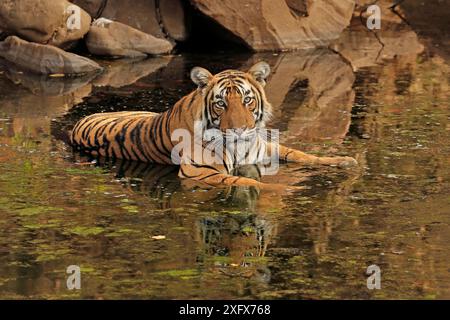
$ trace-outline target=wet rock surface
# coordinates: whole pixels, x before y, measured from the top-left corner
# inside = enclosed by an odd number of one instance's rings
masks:
[[[104,18],[100,18],[93,23],[89,32],[86,38],[86,44],[88,49],[92,54],[104,56],[129,57],[138,57],[142,56],[167,53],[173,49],[173,44],[164,39],[158,38],[131,27],[119,22],[115,22]]]
[[[87,58],[71,53],[65,51],[54,46],[31,43],[14,36],[11,36],[0,43],[0,56],[19,67],[32,72],[41,74],[58,75],[77,75],[97,72],[103,69],[97,63]]]
[[[183,41],[187,40],[189,36],[190,22],[187,16],[185,5],[184,5],[182,0],[164,0],[159,2],[159,7],[160,23],[162,25],[167,36],[177,41]]]
[[[25,0],[5,0],[0,3],[0,28],[9,34],[19,36],[24,39],[30,41],[45,44],[49,44],[64,48],[69,46],[71,43],[80,39],[88,32],[91,21],[91,17],[87,12],[75,5],[65,0],[37,0],[33,1]],[[78,16],[77,20],[70,20],[74,13]],[[74,24],[69,23],[73,21]]]

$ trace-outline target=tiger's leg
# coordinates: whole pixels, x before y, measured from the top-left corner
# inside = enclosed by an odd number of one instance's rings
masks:
[[[305,164],[310,165],[320,164],[321,165],[337,165],[341,167],[348,167],[357,165],[357,162],[354,158],[346,156],[326,157],[320,157],[304,153],[304,152],[280,145],[279,148],[279,159],[289,162],[293,162]]]
[[[220,170],[210,166],[197,166],[189,164],[181,164],[179,174],[180,178],[187,178],[202,182],[209,185],[216,186],[253,186],[261,189],[283,191],[301,190],[305,188],[301,186],[289,186],[277,184],[269,184],[261,182],[251,178],[236,176],[221,172]]]

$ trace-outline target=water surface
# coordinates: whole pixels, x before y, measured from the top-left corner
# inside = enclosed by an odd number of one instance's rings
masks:
[[[248,299],[299,298],[414,298],[423,299],[450,298],[450,151],[448,95],[449,62],[446,56],[432,53],[409,27],[402,25],[380,34],[383,45],[373,35],[361,28],[345,32],[331,48],[292,53],[183,55],[134,61],[100,61],[108,70],[100,76],[68,80],[32,76],[5,65],[0,74],[0,298],[90,298],[94,299],[217,298]],[[360,162],[360,167],[348,170],[282,164],[278,175],[263,177],[264,181],[308,186],[309,190],[288,194],[277,194],[245,188],[200,188],[177,178],[177,167],[152,166],[131,162],[100,163],[74,153],[64,141],[66,132],[79,119],[94,112],[132,110],[163,111],[194,88],[188,76],[192,66],[200,65],[216,72],[229,68],[246,69],[260,59],[268,60],[273,70],[265,91],[274,108],[274,118],[269,126],[281,129],[281,141],[287,145],[321,155],[352,155]],[[69,291],[66,286],[66,267],[79,264],[82,271],[82,290]],[[382,290],[367,290],[365,269],[373,263],[382,269]],[[154,240],[156,235],[163,235],[166,239]]]

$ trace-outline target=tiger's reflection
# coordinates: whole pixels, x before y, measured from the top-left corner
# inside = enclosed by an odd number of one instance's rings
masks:
[[[107,161],[101,158],[96,158],[97,165],[109,169],[126,189],[148,196],[155,201],[155,206],[159,209],[166,209],[170,210],[182,208],[190,204],[197,204],[195,218],[191,225],[191,229],[198,244],[198,250],[197,261],[210,267],[212,271],[231,276],[249,278],[260,283],[267,283],[270,279],[270,272],[265,259],[267,248],[277,229],[276,223],[261,212],[258,203],[265,195],[254,187],[244,187],[232,186],[221,188],[214,188],[199,184],[194,185],[192,181],[185,181],[178,178],[178,166],[149,165],[144,163],[125,161]],[[247,165],[236,168],[233,174],[248,177],[260,180],[260,170],[254,165]],[[80,160],[86,163],[94,159],[84,157]]]
[[[254,187],[237,187],[237,186],[218,188],[209,186],[195,181],[187,180],[180,180],[178,176],[178,167],[165,165],[149,164],[139,162],[118,160],[110,161],[103,158],[84,158],[84,164],[93,161],[98,165],[109,170],[114,173],[116,179],[120,181],[124,187],[133,191],[145,194],[159,200],[159,209],[167,209],[176,208],[183,204],[180,200],[182,197],[188,195],[190,201],[199,204],[203,204],[202,209],[214,210],[218,205],[222,208],[237,208],[249,211],[255,211],[260,194],[260,190]],[[236,168],[233,172],[233,175],[247,177],[260,180],[261,176],[256,165],[247,165]],[[191,192],[194,190],[199,190],[199,192]]]
[[[242,214],[222,215],[215,217],[205,217],[200,219],[197,223],[197,233],[201,248],[199,256],[200,261],[211,259],[216,269],[222,273],[231,276],[237,276],[249,278],[254,277],[267,283],[270,279],[270,271],[266,264],[264,259],[268,245],[276,230],[276,226],[270,221],[255,214],[241,213]]]

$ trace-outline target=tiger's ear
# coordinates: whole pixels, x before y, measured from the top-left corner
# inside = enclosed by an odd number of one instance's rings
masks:
[[[268,76],[270,73],[270,68],[269,64],[263,61],[261,61],[252,66],[248,72],[249,74],[263,86],[266,84],[265,80]]]
[[[213,76],[209,71],[203,68],[199,67],[194,67],[191,71],[190,75],[193,82],[200,88],[202,88],[206,86],[212,78]]]

